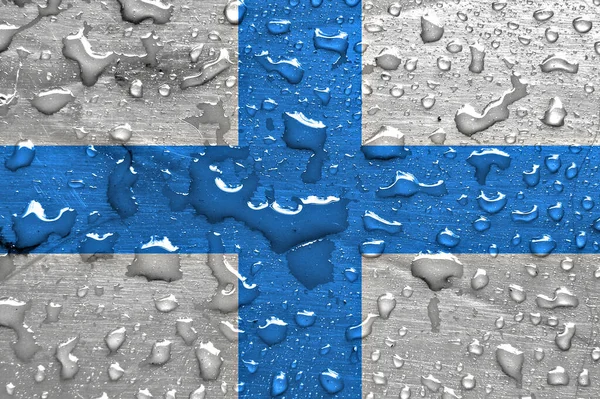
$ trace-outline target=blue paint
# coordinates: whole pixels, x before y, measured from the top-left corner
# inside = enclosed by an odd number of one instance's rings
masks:
[[[295,320],[298,325],[298,326],[306,328],[311,326],[315,324],[316,320],[316,316],[314,312],[312,312],[304,310],[305,311],[299,311],[296,315]]]
[[[15,234],[16,238],[14,246],[19,249],[23,249],[34,248],[47,240],[52,234],[61,237],[65,237],[70,234],[76,219],[77,213],[74,209],[66,207],[61,209],[55,217],[47,217],[45,211],[40,203],[36,201],[31,201],[22,215],[13,214],[12,219],[12,228]]]
[[[473,151],[467,159],[467,163],[475,167],[475,175],[478,183],[484,185],[487,177],[493,165],[502,170],[507,169],[510,165],[511,160],[510,156],[506,153],[493,148],[489,149],[485,149],[480,151]]]
[[[391,234],[399,234],[402,230],[402,223],[395,221],[389,221],[374,213],[370,211],[366,211],[363,217],[363,221],[364,227],[366,231],[378,231],[385,232]]]
[[[333,271],[334,267],[330,260],[332,252],[336,249],[334,243],[328,240],[319,240],[296,247],[287,253],[287,261],[290,272],[294,277],[308,289],[314,289],[316,286],[334,281]]]
[[[283,114],[284,128],[284,133],[282,138],[289,148],[301,150],[310,150],[313,154],[309,161],[305,172],[302,176],[303,181],[307,183],[316,183],[321,177],[321,171],[327,154],[324,148],[327,127],[322,122],[313,120],[308,118],[301,112],[287,112]]]
[[[114,254],[114,247],[119,237],[119,233],[108,233],[101,235],[94,233],[88,233],[82,241],[79,248],[79,252],[82,254],[99,255]]]
[[[137,180],[137,175],[133,168],[132,164],[131,153],[127,152],[123,158],[118,160],[114,168],[108,178],[108,184],[107,195],[108,201],[112,208],[117,212],[120,217],[125,218],[133,215],[138,211],[138,206],[133,193],[132,187]]]
[[[402,146],[363,146],[362,151],[367,159],[371,159],[388,160],[395,158],[404,158],[409,155],[408,150]]]
[[[394,182],[388,186],[379,188],[377,195],[382,198],[397,197],[410,197],[418,193],[423,193],[432,196],[443,196],[447,194],[445,182],[442,179],[432,183],[422,183],[412,174],[407,172],[399,171],[396,174]]]
[[[304,75],[304,70],[299,61],[295,58],[284,58],[276,60],[270,55],[269,51],[265,50],[255,55],[254,57],[257,62],[262,65],[265,71],[270,72],[277,72],[282,77],[292,84],[296,84],[300,82]]]
[[[267,28],[269,32],[270,33],[274,35],[284,34],[289,32],[291,28],[291,24],[290,21],[286,20],[272,20],[267,23]]]
[[[14,150],[10,157],[5,160],[5,167],[11,171],[15,171],[21,168],[29,166],[32,162],[35,156],[35,148],[31,141],[24,141],[17,144],[14,148]]]
[[[287,391],[288,385],[288,378],[285,372],[280,372],[273,377],[271,389],[271,396],[279,396],[283,394]]]
[[[478,183],[466,161],[474,147],[455,148],[455,158],[445,158],[446,147],[411,147],[411,155],[404,160],[368,161],[359,151],[342,145],[329,163],[339,164],[337,175],[326,174],[317,184],[304,184],[300,177],[308,159],[303,153],[287,148],[280,136],[273,145],[257,140],[243,149],[191,147],[96,147],[96,156],[90,159],[84,147],[37,147],[36,157],[30,166],[14,171],[0,168],[0,177],[9,191],[0,205],[2,234],[6,244],[16,244],[15,230],[47,224],[33,214],[21,217],[33,199],[43,207],[48,219],[55,219],[63,208],[71,208],[77,213],[69,235],[60,241],[52,236],[17,245],[22,248],[43,241],[32,252],[77,253],[86,233],[118,233],[120,237],[113,246],[116,253],[128,253],[154,235],[166,235],[184,253],[201,253],[209,251],[204,235],[214,227],[235,228],[239,233],[223,232],[226,250],[237,251],[231,241],[244,231],[276,253],[284,253],[298,245],[330,235],[336,243],[338,233],[349,238],[353,252],[365,240],[384,239],[387,252],[414,252],[443,249],[435,243],[435,236],[441,229],[431,230],[431,223],[449,228],[462,237],[454,252],[473,253],[495,242],[501,252],[527,253],[530,239],[550,233],[557,243],[556,251],[563,253],[578,252],[574,241],[580,231],[587,231],[587,244],[580,252],[597,253],[598,233],[593,227],[600,215],[590,202],[598,199],[598,168],[600,164],[600,150],[586,147],[577,155],[567,147],[501,147],[512,158],[511,166],[505,170],[491,169],[484,186]],[[408,196],[380,197],[377,190],[394,179],[398,170],[406,170],[435,182],[443,180],[448,194],[436,197],[417,191],[407,191]],[[366,231],[362,218],[366,210],[402,224],[402,232]],[[581,165],[577,177],[570,179],[562,178],[545,165],[544,161],[550,154],[560,154],[564,161],[563,171],[573,162]],[[110,206],[108,193],[124,187],[124,202],[134,198],[139,209],[130,216],[121,216],[118,211],[125,206]],[[116,163],[129,155],[137,177],[132,185],[124,179],[123,186],[110,186],[116,169],[128,175],[131,170]],[[530,186],[521,180],[522,172],[532,170],[532,164],[541,164],[539,184]],[[233,186],[243,183],[245,188],[235,193],[226,193],[216,186],[214,177],[220,177]],[[291,214],[280,213],[270,206],[252,211],[246,201],[256,204],[276,202]],[[324,204],[303,204],[299,199],[312,196],[340,198]],[[482,215],[488,219],[492,227],[482,232],[470,227]],[[528,213],[537,204],[538,216],[533,220],[522,220],[518,213]],[[228,164],[232,167],[219,173],[210,171],[210,164]],[[73,178],[86,184],[76,189],[68,185]],[[563,192],[554,190],[556,178],[562,179]],[[272,155],[259,160],[256,155],[268,150]],[[520,245],[511,243],[516,233],[522,238]],[[166,169],[172,171],[168,180],[160,171]],[[2,147],[1,151],[11,154],[14,147]]]
[[[271,346],[282,343],[285,339],[287,335],[287,323],[282,320],[275,317],[271,317],[262,325],[258,327],[257,334],[262,341],[269,346]]]

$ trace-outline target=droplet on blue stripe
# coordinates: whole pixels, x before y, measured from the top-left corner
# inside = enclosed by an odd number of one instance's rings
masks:
[[[581,203],[584,210],[589,211],[595,206],[595,203],[593,199],[589,196],[585,196],[582,200],[582,203]]]
[[[537,205],[534,205],[531,210],[527,211],[522,211],[516,210],[512,212],[511,211],[511,216],[514,222],[531,222],[537,219],[538,215],[538,209]]]
[[[486,217],[482,216],[481,216],[473,222],[473,225],[476,231],[481,232],[483,232],[487,230],[491,227],[491,222]]]
[[[13,230],[16,236],[16,241],[15,246],[18,248],[29,248],[38,246],[47,240],[52,234],[56,234],[63,238],[69,235],[76,221],[77,213],[74,209],[67,207],[60,210],[55,218],[48,218],[42,205],[36,201],[31,201],[24,213],[20,216],[13,214],[12,218],[13,222]]]
[[[419,193],[426,194],[432,196],[443,196],[447,194],[447,190],[445,182],[442,180],[429,184],[420,182],[413,174],[397,170],[395,180],[391,185],[377,189],[377,194],[379,197],[386,198],[397,196],[409,197]]]
[[[83,180],[77,179],[71,179],[70,181],[69,179],[68,186],[71,188],[75,189],[79,189],[85,187],[85,182],[84,184]]]
[[[449,148],[445,153],[444,151],[444,157],[448,159],[455,159],[457,155],[457,151],[454,149],[453,148]]]
[[[350,282],[355,282],[358,278],[358,274],[355,268],[348,268],[344,270],[344,275],[346,279]],[[598,229],[600,232],[600,221],[599,224],[599,229]]]
[[[330,369],[326,371],[322,372],[319,376],[319,381],[321,385],[326,392],[330,394],[334,394],[338,393],[343,390],[344,386],[344,382],[340,375],[336,372]]]
[[[304,328],[312,326],[316,321],[316,317],[315,312],[303,310],[298,312],[297,313],[295,318],[296,322],[300,327],[304,327]]]
[[[370,241],[364,242],[360,245],[359,250],[362,256],[368,258],[374,258],[380,256],[384,252],[385,246],[385,241],[381,240],[374,240]]]
[[[243,360],[243,362],[247,369],[250,374],[254,374],[258,369],[259,363],[253,360],[247,360],[249,361]]]
[[[447,228],[437,234],[436,240],[439,244],[444,246],[450,248],[456,247],[460,242],[460,236],[455,233]]]
[[[548,214],[551,219],[556,222],[560,222],[562,219],[564,215],[564,210],[562,202],[557,202],[556,204],[549,207],[547,211]]]
[[[332,51],[338,53],[341,57],[345,58],[349,45],[347,33],[337,30],[333,31],[326,29],[317,28],[314,32],[313,41],[316,49]]]
[[[521,238],[520,234],[516,233],[511,240],[512,245],[519,245],[521,242]]]
[[[575,241],[576,245],[578,249],[584,249],[587,244],[587,235],[585,231],[580,231],[577,235]]]
[[[550,173],[557,173],[560,168],[562,164],[560,157],[558,154],[552,154],[554,155],[550,155],[545,158],[545,163],[546,167]]]
[[[262,101],[262,109],[267,111],[271,111],[275,109],[278,105],[278,103],[274,100],[269,98]]]
[[[291,84],[296,84],[300,82],[304,75],[304,70],[299,61],[295,58],[287,59],[283,59],[276,61],[271,58],[268,51],[264,51],[254,56],[255,58],[260,65],[268,72],[276,72]]]
[[[13,172],[21,168],[25,167],[30,166],[35,156],[35,147],[33,143],[29,140],[20,140],[16,145],[11,156],[5,160],[5,167]]]
[[[537,186],[538,183],[539,185],[540,177],[540,172],[539,165],[535,164],[534,164],[531,171],[524,171],[523,174],[523,180],[528,187],[533,187]]]
[[[287,323],[280,319],[275,317],[269,318],[264,325],[258,327],[257,334],[261,340],[265,343],[270,346],[280,343],[284,341],[287,335]]]
[[[548,255],[556,248],[557,244],[555,240],[551,236],[546,234],[538,238],[535,238],[530,241],[530,250],[532,254],[538,256],[543,257]]]
[[[371,211],[366,211],[363,216],[363,223],[365,230],[370,231],[382,231],[391,234],[396,234],[402,231],[402,223],[395,221],[389,221],[383,218]]]
[[[255,105],[251,105],[249,104],[245,106],[246,112],[251,116],[255,116],[258,111],[258,109]]]
[[[491,148],[489,149],[484,149],[480,151],[473,151],[467,159],[467,163],[475,167],[475,176],[478,183],[482,185],[485,183],[492,166],[495,165],[501,170],[507,169],[511,163],[511,159],[509,154],[495,148]]]
[[[499,254],[499,249],[497,245],[495,244],[491,244],[488,249],[488,253],[494,258],[496,258]]]
[[[272,20],[267,23],[267,28],[268,32],[274,35],[278,35],[282,34],[287,33],[290,31],[291,27],[291,22],[288,20]]]
[[[578,176],[579,170],[578,166],[573,162],[567,167],[567,168],[565,171],[565,177],[570,180]]]
[[[320,348],[319,353],[323,356],[328,354],[331,350],[331,346],[330,344],[326,344],[326,345]]]
[[[553,183],[553,185],[552,186],[556,192],[560,193],[564,191],[564,186],[561,181],[557,180]]]
[[[478,203],[481,209],[490,214],[494,214],[500,212],[505,207],[507,203],[507,199],[506,195],[500,192],[497,192],[496,197],[488,197],[482,190],[477,198]]]
[[[106,233],[102,235],[95,233],[87,233],[84,240],[80,243],[79,252],[84,260],[89,261],[93,261],[100,257],[107,256],[114,252],[114,246],[119,237],[119,233]]]
[[[328,105],[330,101],[331,97],[331,93],[329,88],[318,88],[318,87],[314,89],[315,96],[319,99],[322,105]]]
[[[93,145],[89,145],[86,149],[86,153],[88,157],[92,158],[96,156],[98,152],[97,151]]]
[[[284,372],[280,372],[274,376],[272,381],[271,388],[271,395],[274,396],[279,396],[286,392],[288,388],[288,380],[286,375]]]

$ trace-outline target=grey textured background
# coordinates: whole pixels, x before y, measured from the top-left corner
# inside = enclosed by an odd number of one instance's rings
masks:
[[[110,398],[134,398],[139,389],[147,389],[156,397],[162,397],[168,390],[176,389],[179,397],[186,397],[204,383],[209,397],[237,398],[237,342],[229,342],[218,329],[218,324],[223,320],[237,325],[237,313],[225,314],[207,308],[207,303],[217,290],[217,284],[207,264],[207,255],[181,255],[182,279],[173,282],[149,281],[142,277],[126,277],[125,273],[134,255],[116,255],[111,259],[103,259],[91,264],[83,261],[79,255],[32,255],[15,257],[16,274],[2,283],[2,295],[31,301],[32,307],[26,314],[25,322],[34,332],[41,349],[30,363],[26,363],[16,359],[10,346],[14,339],[13,331],[3,328],[0,332],[0,397],[7,397],[5,386],[10,383],[16,386],[14,398],[40,398],[45,393],[51,398],[98,398],[105,391]],[[201,379],[194,349],[202,342],[209,342],[222,351],[221,355],[225,360],[219,380],[206,382]],[[79,358],[80,372],[71,380],[60,380],[60,367],[54,356],[57,345],[78,334],[81,340],[72,353]],[[163,366],[139,365],[149,356],[153,343],[165,339],[172,340],[171,360]],[[187,346],[175,332],[176,320],[185,317],[193,318],[193,327],[198,331],[198,340],[191,346]],[[110,355],[103,339],[108,332],[124,326],[127,331],[126,341],[116,354]],[[170,313],[161,313],[155,308],[154,299],[174,294],[180,306]],[[59,321],[55,323],[43,323],[46,316],[45,305],[51,301],[63,306]],[[126,372],[119,381],[109,381],[107,369],[116,360]],[[34,378],[38,365],[46,367],[46,380],[35,384]],[[230,265],[238,266],[235,255],[226,255]],[[222,393],[221,383],[226,383],[226,394]],[[103,289],[103,295],[96,294],[97,286]],[[86,296],[80,296],[86,286]]]
[[[237,144],[237,84],[232,88],[226,88],[225,81],[229,76],[237,77],[237,27],[226,22],[223,12],[226,2],[222,0],[194,2],[188,0],[176,3],[172,19],[168,24],[160,25],[145,21],[137,25],[122,21],[119,4],[116,0],[102,1],[64,1],[62,7],[66,9],[55,17],[45,18],[33,27],[18,34],[7,51],[0,55],[0,93],[12,93],[20,63],[17,49],[22,47],[31,53],[22,63],[17,89],[20,99],[8,115],[0,119],[1,144],[11,145],[22,139],[30,139],[37,145],[60,145],[111,144],[108,131],[127,122],[132,126],[133,134],[129,144],[190,145],[216,142],[216,124],[201,125],[200,131],[182,119],[200,114],[196,106],[200,102],[222,100],[227,114],[232,118],[232,127],[224,138],[231,144]],[[144,54],[139,38],[154,31],[165,47],[158,55],[159,65],[154,68],[147,68],[140,64],[123,64],[110,66],[92,88],[81,85],[77,64],[62,55],[62,39],[83,27],[84,20],[93,27],[88,37],[94,52],[102,53],[110,51],[132,54]],[[196,72],[196,66],[191,63],[189,55],[191,49],[204,44],[198,65],[214,58],[209,52],[226,48],[231,50],[233,65],[227,71],[203,86],[181,90],[179,84],[183,76]],[[77,98],[64,109],[49,117],[38,112],[27,101],[40,91],[55,87],[70,89]],[[33,3],[20,8],[9,2],[0,6],[0,19],[18,26],[24,25],[37,16],[37,5]],[[129,95],[130,82],[138,78],[144,83],[144,98],[136,99]],[[171,95],[163,98],[157,91],[164,83],[171,87]],[[83,128],[89,133],[87,137],[77,140],[74,128]],[[218,32],[220,40],[209,40],[210,32]],[[45,60],[40,58],[42,52],[50,52],[52,58]]]
[[[387,13],[388,5],[394,2],[365,0],[363,4],[365,24],[378,24],[384,29],[377,33],[370,33],[363,27],[363,43],[369,45],[363,57],[363,65],[375,65],[374,57],[385,47],[396,47],[401,55],[402,65],[397,71],[389,71],[390,79],[384,81],[381,68],[374,68],[373,72],[364,75],[364,82],[373,88],[373,95],[363,95],[363,138],[368,138],[383,125],[394,126],[404,133],[406,145],[432,145],[428,136],[438,128],[443,128],[447,135],[446,145],[486,145],[521,144],[532,145],[595,144],[598,128],[598,93],[585,93],[585,85],[598,87],[598,63],[600,56],[594,51],[594,43],[600,40],[599,19],[599,8],[590,1],[497,1],[508,5],[501,11],[493,11],[492,1],[422,1],[419,5],[411,1],[398,1],[402,8],[401,16],[395,17]],[[529,95],[511,106],[509,119],[469,138],[457,131],[453,116],[463,104],[469,103],[480,112],[492,101],[499,98],[503,92],[511,88],[510,76],[513,71],[521,74],[529,83]],[[423,44],[420,35],[420,17],[428,12],[435,12],[445,25],[445,34],[438,42]],[[568,59],[579,62],[579,73],[568,74],[560,72],[542,73],[539,64],[551,54],[564,54]],[[551,98],[556,96],[561,99],[568,113],[564,127],[554,129],[540,122]],[[481,74],[469,72],[470,55],[469,45],[480,43],[486,48],[485,68]],[[578,34],[572,26],[573,19],[587,14],[596,25],[588,34]],[[548,7],[555,14],[548,22],[540,23],[533,18],[533,11]],[[444,73],[438,69],[436,62],[439,56],[447,56],[453,62],[450,71]],[[545,29],[553,26],[561,35],[555,43],[549,43],[544,36]],[[445,49],[451,40],[459,40],[463,45],[463,51],[454,55]],[[424,109],[420,100],[427,95],[434,95],[437,103],[429,110]],[[406,93],[400,98],[393,98],[389,92],[394,85],[401,85]],[[418,59],[416,71],[408,72],[403,66],[408,58]],[[460,11],[468,18],[464,22],[457,16]],[[530,40],[528,45],[521,44],[519,38]],[[499,45],[493,49],[494,41]],[[513,67],[507,66],[506,59]]]
[[[597,380],[600,367],[591,357],[592,349],[600,345],[598,334],[598,287],[594,273],[598,268],[599,257],[592,255],[557,255],[541,259],[530,255],[514,255],[504,254],[494,258],[488,255],[457,255],[458,260],[464,265],[464,276],[459,279],[452,279],[452,287],[435,293],[431,291],[423,281],[412,276],[410,266],[415,255],[384,255],[379,258],[363,260],[363,314],[377,313],[377,297],[388,292],[395,296],[397,305],[387,320],[379,319],[375,321],[372,333],[363,340],[363,391],[366,395],[372,392],[377,397],[397,397],[404,386],[409,386],[414,397],[439,397],[441,393],[433,393],[421,387],[421,378],[431,374],[444,385],[466,398],[513,398],[533,394],[538,398],[598,398]],[[495,356],[496,346],[507,342],[525,353],[523,388],[517,389],[516,382],[505,375],[498,366]],[[552,297],[558,287],[566,287],[580,300],[578,308],[539,309],[534,301],[539,294]],[[556,333],[561,331],[565,322],[575,322],[577,331],[570,350],[562,352],[554,342]],[[565,367],[572,381],[565,388],[546,385],[547,372],[557,366]],[[439,298],[440,332],[433,332],[427,306],[434,296]],[[490,281],[481,291],[471,289],[470,281],[478,268],[486,270]],[[528,299],[519,304],[510,299],[509,287],[512,283],[523,287]],[[468,374],[475,376],[476,389],[461,392],[461,378]],[[579,387],[577,377],[584,368],[589,370],[591,387]],[[468,347],[476,338],[483,347],[483,354],[479,356],[468,352]],[[381,371],[388,379],[388,385],[376,385],[372,375]],[[564,271],[559,263],[568,256],[574,261],[573,270]],[[537,278],[530,276],[525,269],[526,264],[536,264],[538,272]],[[402,368],[396,368],[392,362],[395,354],[406,360]],[[534,350],[538,348],[544,349],[545,356],[541,362],[534,359]],[[548,317],[556,317],[558,326],[549,326]],[[537,326],[531,320],[531,313],[541,317]],[[498,328],[495,321],[502,316],[505,327]],[[373,362],[372,355],[374,351],[380,351],[379,360]],[[402,293],[411,291],[405,287],[412,288],[412,296],[406,297]],[[492,388],[488,395],[486,388]]]

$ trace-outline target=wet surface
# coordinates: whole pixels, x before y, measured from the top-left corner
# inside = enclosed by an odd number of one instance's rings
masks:
[[[0,204],[0,397],[28,398],[327,397],[553,398],[598,396],[597,290],[600,219],[597,213],[600,153],[597,147],[596,65],[600,51],[596,3],[561,4],[486,2],[390,2],[349,0],[223,1],[168,3],[158,0],[67,3],[57,0],[42,4],[20,0],[1,4],[0,38],[0,124],[4,126],[0,148],[4,161],[0,174],[6,193]]]

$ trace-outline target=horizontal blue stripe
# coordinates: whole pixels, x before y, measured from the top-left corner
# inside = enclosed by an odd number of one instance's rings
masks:
[[[336,159],[337,169],[325,164],[323,179],[315,184],[302,183],[301,175],[307,163],[308,153],[287,148],[278,141],[269,145],[270,156],[257,161],[252,151],[214,147],[207,153],[203,147],[95,147],[95,157],[89,157],[87,147],[67,146],[37,147],[32,165],[13,171],[1,167],[0,176],[6,190],[0,208],[3,241],[10,245],[16,242],[12,214],[21,215],[33,199],[45,208],[47,218],[56,218],[61,208],[70,207],[76,211],[75,224],[63,240],[53,236],[30,250],[37,252],[77,253],[86,233],[117,233],[121,236],[114,246],[115,253],[130,253],[153,236],[166,236],[185,253],[203,253],[209,250],[203,236],[213,228],[205,215],[211,215],[211,224],[224,222],[260,241],[266,231],[277,244],[276,252],[284,252],[298,243],[319,238],[329,233],[351,245],[354,251],[365,241],[384,240],[387,253],[410,253],[446,250],[458,253],[486,253],[492,244],[502,253],[529,253],[531,240],[548,235],[557,243],[553,253],[597,253],[599,234],[593,226],[600,214],[597,173],[600,162],[600,147],[561,147],[557,146],[495,147],[510,156],[510,165],[503,171],[492,165],[484,184],[479,183],[474,168],[467,160],[472,153],[480,151],[482,147],[407,147],[407,158],[384,161],[366,160],[358,149],[344,148],[344,159]],[[120,215],[108,201],[109,177],[119,171],[118,161],[128,159],[130,153],[137,177],[130,191],[126,182],[119,182],[125,205],[128,198],[135,197],[138,209],[130,215]],[[238,212],[247,199],[256,204],[270,197],[284,207],[297,208],[298,198],[310,195],[339,197],[341,202],[305,208],[295,216],[278,215],[274,210]],[[447,193],[441,196],[418,193],[411,196],[389,196],[393,190],[379,190],[394,183],[397,170],[410,173],[421,183],[430,184],[443,181]],[[400,232],[392,234],[383,229],[365,231],[363,217],[365,211],[371,211],[385,220],[401,222]],[[244,183],[249,187],[249,176],[254,176],[256,192],[224,193],[213,182],[218,175],[229,185]],[[490,213],[478,199],[482,192],[491,199],[501,193],[506,196],[506,206],[497,213]],[[440,244],[436,238],[446,227],[461,238],[455,248]],[[284,237],[285,228],[292,229],[296,232],[321,226],[319,230],[290,241]],[[539,184],[526,184],[526,172],[533,171],[533,165],[539,165]],[[479,232],[474,223],[484,216],[489,222],[489,229]],[[554,172],[545,164],[555,156],[559,156],[561,167]],[[176,194],[190,192],[190,172],[196,176],[195,191],[186,197]],[[562,203],[564,217],[551,217],[558,203]],[[221,165],[222,174],[210,171],[209,164]],[[8,159],[14,147],[1,147]],[[517,214],[529,212],[536,207],[537,217]],[[239,251],[226,240],[227,251]],[[284,159],[284,165],[277,167],[278,160]],[[207,205],[198,205],[201,198]]]

